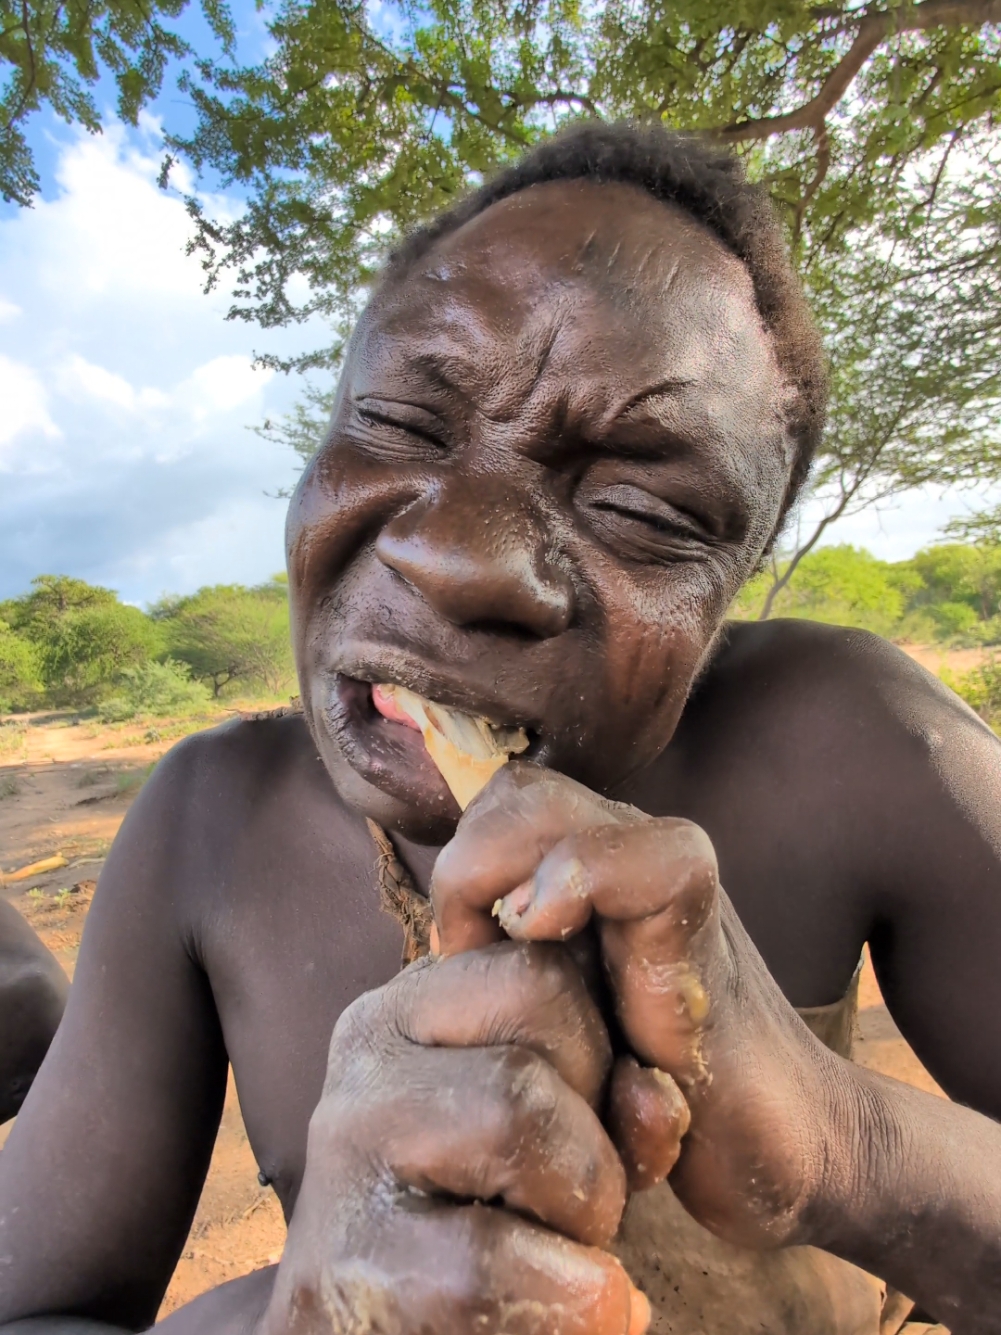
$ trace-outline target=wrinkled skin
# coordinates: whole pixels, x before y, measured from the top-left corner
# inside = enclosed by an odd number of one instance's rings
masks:
[[[434,1330],[503,1329],[517,1335],[623,1332],[644,1326],[648,1310],[619,1263],[601,1248],[616,1233],[625,1201],[625,1173],[595,1112],[611,1061],[607,1033],[570,957],[558,948],[505,944],[435,965],[420,963],[345,1011],[334,1031],[324,1095],[310,1127],[306,1178],[264,1330],[309,1331],[330,1322],[338,1329]],[[447,1278],[442,1275],[441,1257],[449,1257]]]
[[[606,1241],[623,1191],[670,1172],[688,1207],[718,1233],[754,1246],[813,1241],[883,1275],[965,1335],[1000,1329],[1001,1111],[1001,895],[1001,762],[997,740],[937,683],[872,636],[794,623],[720,628],[728,602],[762,555],[781,509],[789,472],[788,398],[743,267],[700,227],[625,186],[542,186],[492,209],[438,246],[406,281],[378,293],[353,338],[327,442],[305,475],[288,516],[290,595],[305,717],[236,724],[182,744],[160,765],[125,821],[96,894],[65,1020],[0,1161],[0,1320],[41,1333],[140,1327],[152,1321],[197,1204],[232,1063],[252,1147],[292,1223],[281,1265],[223,1287],[170,1317],[166,1333],[370,1330],[377,1302],[395,1335],[431,1326],[470,1332],[514,1298],[538,1331],[625,1335],[637,1312],[616,1266],[589,1253],[566,1270],[527,1267],[512,1241],[544,1226],[548,1260]],[[462,819],[415,732],[376,714],[369,685],[382,679],[531,732],[529,757],[496,778]],[[894,1016],[958,1108],[868,1075],[822,1051],[791,1010],[842,997],[866,939]],[[402,932],[379,910],[366,814],[383,823],[422,888],[434,887],[443,959],[347,1009],[397,972]],[[531,999],[556,966],[506,948],[526,979],[485,996],[477,970],[496,980],[494,899],[511,935],[555,941],[589,973],[593,1002],[572,982],[557,1016]],[[568,1025],[596,1038],[595,1004],[619,1055],[603,1100],[566,1059]],[[509,1148],[527,1090],[549,1099],[546,1166]],[[369,1310],[329,1303],[356,1284],[361,1265]],[[461,997],[437,1013],[431,1001],[461,976]],[[410,1210],[415,1187],[443,1187],[432,1203]]]
[[[801,1242],[804,1216],[824,1186],[825,1149],[848,1122],[837,1059],[809,1034],[782,996],[719,886],[715,855],[706,834],[689,822],[668,818],[654,821],[631,807],[606,802],[563,776],[513,765],[476,802],[437,864],[433,884],[441,947],[445,956],[486,946],[503,931],[517,940],[567,940],[597,918],[601,952],[623,1037],[638,1061],[670,1075],[681,1089],[691,1113],[691,1131],[672,1185],[696,1219],[725,1239],[750,1248]],[[645,1168],[633,1185],[651,1185],[673,1167],[677,1146],[668,1134],[645,1134],[644,1120],[635,1116],[623,1154]],[[670,1146],[666,1168],[656,1163],[663,1140]]]
[[[0,899],[0,1124],[17,1113],[50,1044],[64,1009],[68,988],[67,980],[58,963],[12,906]]]
[[[786,395],[743,267],[701,228],[634,189],[578,184],[540,187],[500,204],[444,242],[408,281],[383,293],[361,320],[324,448],[293,502],[287,524],[295,640],[307,713],[326,764],[347,801],[423,843],[446,840],[459,813],[418,738],[377,718],[365,687],[371,681],[400,680],[427,697],[530,730],[533,758],[603,792],[652,762],[674,731],[690,687],[730,599],[753,569],[775,525],[787,484],[789,448],[782,416]]]

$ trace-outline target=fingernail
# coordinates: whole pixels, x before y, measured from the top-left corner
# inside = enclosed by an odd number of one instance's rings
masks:
[[[509,932],[517,925],[519,919],[526,913],[532,902],[534,894],[534,885],[532,880],[523,883],[510,892],[495,905],[495,915],[503,928]]]
[[[644,1293],[631,1284],[630,1291],[630,1317],[628,1331],[628,1335],[645,1335],[651,1320],[651,1309],[649,1301]]]

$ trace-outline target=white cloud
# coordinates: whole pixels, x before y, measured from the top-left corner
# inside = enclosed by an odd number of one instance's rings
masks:
[[[78,354],[72,354],[60,370],[58,380],[61,390],[69,397],[86,397],[113,405],[133,412],[142,408],[165,408],[170,402],[169,396],[151,386],[136,390],[124,377],[95,364]]]
[[[58,438],[60,431],[49,415],[44,386],[31,367],[0,354],[0,447],[9,446],[20,436],[31,433],[39,433],[50,439]],[[0,469],[7,465],[8,450],[0,448]]]
[[[295,479],[293,455],[257,437],[247,427],[290,408],[298,384],[253,365],[257,348],[290,355],[325,341],[322,329],[268,332],[224,319],[229,303],[225,290],[206,297],[199,261],[184,253],[191,226],[181,199],[155,185],[161,157],[155,123],[145,116],[139,132],[113,125],[103,136],[73,135],[59,148],[55,195],[0,220],[0,597],[19,592],[41,570],[63,572],[111,585],[132,601],[145,602],[166,591],[181,592],[222,579],[255,583],[282,567],[283,505],[268,496]],[[211,210],[235,216],[241,201],[212,198]]]
[[[178,401],[187,401],[196,415],[201,416],[214,411],[230,411],[256,397],[274,374],[269,368],[254,367],[252,358],[238,355],[227,355],[214,358],[198,367],[177,390]]]

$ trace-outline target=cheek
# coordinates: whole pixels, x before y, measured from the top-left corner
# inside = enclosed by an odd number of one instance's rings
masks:
[[[294,640],[298,654],[314,615],[356,556],[372,543],[389,516],[420,494],[420,485],[408,485],[384,466],[361,459],[344,445],[328,445],[315,457],[293,495],[286,523],[286,553]]]
[[[605,693],[616,716],[616,726],[629,729],[642,740],[648,737],[655,750],[666,744],[677,721],[695,675],[725,613],[729,598],[723,574],[715,565],[691,563],[655,572],[644,572],[622,589],[607,620]]]

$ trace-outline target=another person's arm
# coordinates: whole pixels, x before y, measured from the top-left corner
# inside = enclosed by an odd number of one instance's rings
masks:
[[[0,1124],[17,1114],[55,1033],[65,1006],[68,984],[65,974],[54,957],[11,905],[0,898]]]

